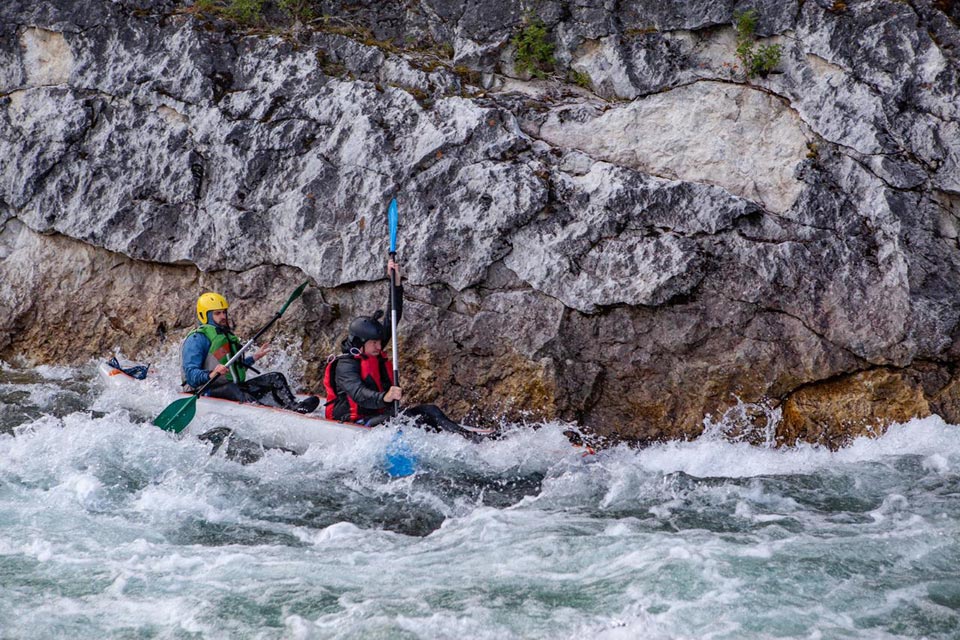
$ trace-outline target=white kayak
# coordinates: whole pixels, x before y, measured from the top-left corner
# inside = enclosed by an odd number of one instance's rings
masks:
[[[196,416],[184,432],[196,436],[218,427],[227,426],[238,436],[258,443],[267,448],[282,448],[301,454],[313,445],[322,446],[346,441],[370,432],[372,428],[360,424],[330,420],[323,417],[323,401],[315,413],[309,414],[252,403],[243,403],[201,395],[196,402]],[[190,397],[189,393],[178,393],[175,398],[165,400],[144,380],[140,380],[106,363],[100,363],[99,368],[100,375],[107,387],[119,391],[119,405],[142,412],[159,414],[172,400]],[[463,429],[482,436],[492,434],[493,430],[464,426]],[[120,363],[120,367],[127,368],[133,363]],[[297,396],[302,399],[308,396]]]

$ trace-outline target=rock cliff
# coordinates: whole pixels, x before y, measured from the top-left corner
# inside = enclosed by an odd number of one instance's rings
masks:
[[[116,347],[130,354],[153,352],[191,326],[194,297],[209,287],[228,295],[248,329],[266,319],[302,277],[316,285],[282,328],[303,348],[311,387],[351,316],[379,308],[385,298],[386,204],[396,196],[401,210],[400,256],[407,270],[407,304],[401,337],[407,385],[415,399],[436,401],[455,415],[564,418],[613,436],[636,440],[694,436],[733,406],[742,424],[788,444],[800,439],[836,445],[893,421],[934,412],[960,423],[960,297],[960,3],[950,0],[644,2],[479,0],[246,2],[258,11],[238,21],[234,2],[155,0],[5,0],[0,11],[0,354],[42,361],[82,360]],[[751,74],[737,53],[740,45],[780,48],[772,67]],[[744,411],[742,403],[757,403],[775,412]],[[741,16],[750,9],[756,22],[745,32]]]

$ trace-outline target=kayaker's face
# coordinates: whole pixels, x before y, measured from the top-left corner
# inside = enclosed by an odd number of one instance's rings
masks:
[[[381,353],[382,349],[382,345],[381,340],[374,339],[376,340],[369,340],[365,342],[363,351],[365,355],[373,357],[377,356]]]
[[[229,328],[228,310],[213,310],[211,314],[213,322],[219,326]]]

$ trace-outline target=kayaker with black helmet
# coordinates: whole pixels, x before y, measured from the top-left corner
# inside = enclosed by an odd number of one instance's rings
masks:
[[[403,393],[401,388],[393,384],[393,368],[384,351],[392,337],[390,325],[380,322],[381,317],[390,317],[392,310],[389,297],[385,311],[377,311],[374,315],[355,318],[349,325],[348,336],[341,344],[342,355],[330,358],[325,371],[324,384],[327,396],[326,418],[375,426],[391,417],[389,409],[392,402],[402,400]],[[475,435],[451,420],[435,405],[417,405],[403,408],[403,413],[433,428],[460,433],[471,438]],[[400,322],[403,306],[403,291],[400,265],[393,260],[388,260],[387,273],[394,276],[396,285],[396,322]]]
[[[293,410],[303,413],[310,413],[319,406],[320,399],[313,395],[298,402],[283,374],[279,372],[266,373],[247,379],[247,371],[270,351],[269,344],[262,345],[252,356],[245,357],[228,368],[224,366],[242,345],[240,339],[233,333],[228,311],[229,305],[225,297],[216,292],[206,292],[198,298],[196,308],[199,325],[186,336],[181,346],[181,366],[183,391],[192,392],[206,383],[215,372],[218,376],[204,394],[214,397],[241,402],[251,402]]]

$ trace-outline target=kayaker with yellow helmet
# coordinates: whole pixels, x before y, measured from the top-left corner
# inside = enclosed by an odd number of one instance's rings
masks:
[[[181,362],[183,391],[192,392],[205,384],[214,372],[219,375],[206,391],[206,395],[241,402],[252,402],[294,410],[303,413],[313,412],[319,405],[319,398],[312,396],[298,403],[283,373],[273,372],[247,378],[247,371],[270,351],[268,344],[263,345],[252,355],[232,364],[229,369],[225,365],[242,345],[240,339],[233,333],[228,311],[229,305],[225,297],[216,292],[205,292],[198,298],[196,308],[199,325],[186,336],[181,346]]]

